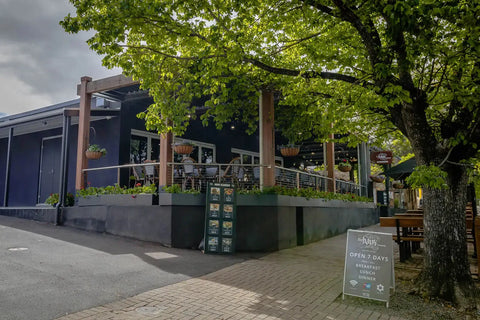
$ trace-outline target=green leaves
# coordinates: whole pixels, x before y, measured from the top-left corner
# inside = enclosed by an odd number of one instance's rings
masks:
[[[220,128],[229,120],[246,122],[250,133],[257,128],[259,91],[265,89],[277,91],[276,124],[291,142],[315,137],[324,141],[330,132],[345,134],[350,143],[365,141],[375,144],[387,139],[392,131],[399,130],[418,148],[429,149],[429,159],[453,146],[480,145],[479,45],[480,26],[477,20],[480,4],[465,1],[350,1],[337,8],[331,1],[321,0],[306,3],[298,0],[281,2],[270,0],[219,1],[129,0],[72,0],[77,15],[68,15],[60,23],[67,32],[75,33],[84,30],[94,30],[95,34],[88,42],[93,50],[104,56],[103,63],[109,67],[121,67],[125,74],[139,80],[143,89],[148,89],[155,102],[140,117],[146,120],[146,128],[162,132],[171,131],[182,136],[199,106],[208,108],[201,117],[202,123]],[[473,154],[466,152],[461,158],[469,158]]]
[[[407,184],[414,188],[444,189],[448,189],[447,182],[447,172],[443,171],[438,167],[434,165],[422,165],[415,168],[413,173],[406,179]]]

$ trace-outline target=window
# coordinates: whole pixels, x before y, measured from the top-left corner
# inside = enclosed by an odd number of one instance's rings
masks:
[[[254,152],[240,149],[232,148],[231,150],[232,154],[232,158],[239,157],[240,157],[242,165],[243,164],[259,164],[260,162],[260,157],[258,152]],[[278,166],[282,166],[283,168],[283,158],[281,157],[275,157],[275,164]]]
[[[130,163],[142,163],[146,160],[158,161],[159,157],[160,149],[160,140],[158,135],[153,133],[131,129],[130,152]]]

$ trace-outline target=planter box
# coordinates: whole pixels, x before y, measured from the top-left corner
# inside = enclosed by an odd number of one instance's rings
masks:
[[[186,206],[205,206],[205,194],[193,194],[177,193],[173,193],[159,192],[159,204],[162,205]]]
[[[151,194],[107,194],[103,195],[82,197],[77,198],[77,206],[109,206],[113,205],[118,206],[135,206],[150,205],[154,204],[155,195]]]

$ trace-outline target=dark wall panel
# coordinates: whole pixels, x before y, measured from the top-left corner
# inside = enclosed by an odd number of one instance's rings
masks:
[[[0,139],[0,205],[3,206],[4,204],[5,180],[5,174],[7,153],[8,143],[8,138],[4,138],[6,139]]]
[[[94,121],[90,123],[90,144],[98,144],[99,146],[107,149],[107,155],[97,160],[89,160],[88,167],[91,168],[103,167],[107,166],[118,165],[119,143],[120,120],[118,117],[114,117],[109,120],[104,120]],[[109,170],[94,171],[88,173],[86,181],[88,186],[93,186],[97,187],[102,186],[112,185],[117,182],[117,169],[107,169]],[[69,161],[76,162],[76,156]]]
[[[41,153],[42,138],[54,136],[61,134],[61,128],[51,130],[13,137],[12,146],[12,151],[9,192],[9,206],[35,206],[37,201],[39,176]]]

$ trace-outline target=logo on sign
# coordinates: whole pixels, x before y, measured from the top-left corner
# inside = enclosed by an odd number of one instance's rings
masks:
[[[379,248],[379,238],[377,235],[371,234],[365,234],[357,238],[357,242],[358,240],[362,249],[369,249],[376,252]]]
[[[392,162],[392,158],[393,156],[392,151],[379,151],[377,152],[372,152],[370,156],[370,160],[375,163],[380,164],[391,164]]]

